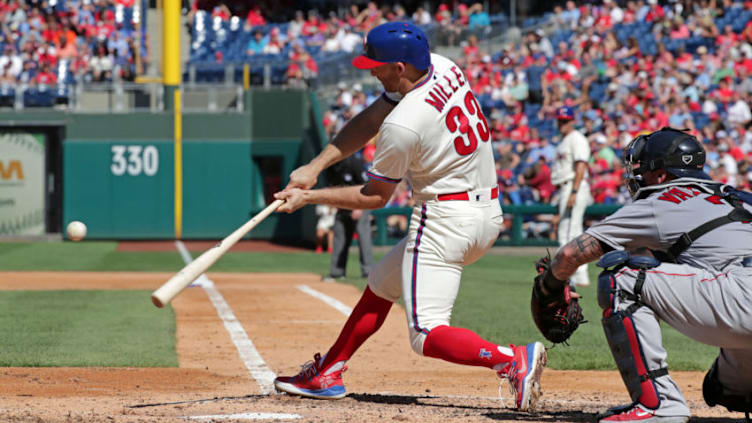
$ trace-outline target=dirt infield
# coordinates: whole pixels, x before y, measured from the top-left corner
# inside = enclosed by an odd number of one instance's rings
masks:
[[[629,401],[617,372],[545,371],[543,377],[544,395],[536,414],[519,413],[502,405],[497,397],[498,384],[494,373],[487,370],[453,365],[415,355],[408,345],[403,309],[395,306],[382,328],[349,363],[345,379],[350,394],[341,401],[306,400],[283,395],[264,395],[244,364],[208,296],[202,288],[189,288],[172,303],[177,315],[179,368],[0,368],[0,422],[169,422],[186,421],[189,416],[214,416],[199,421],[246,421],[252,415],[227,417],[238,413],[276,413],[276,421],[335,422],[419,421],[424,422],[587,422],[605,407]],[[339,311],[299,290],[301,283],[353,307],[361,293],[350,285],[321,283],[317,274],[241,274],[209,273],[210,276],[270,369],[279,374],[292,374],[317,351],[323,352],[335,337],[346,317]],[[154,289],[171,275],[163,273],[0,272],[0,289]],[[690,401],[695,416],[693,422],[742,422],[741,416],[705,406],[701,394],[702,372],[673,372],[675,378]]]

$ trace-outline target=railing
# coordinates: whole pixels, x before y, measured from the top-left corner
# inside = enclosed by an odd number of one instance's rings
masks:
[[[97,112],[112,113],[138,111],[164,112],[164,87],[161,82],[136,83],[120,81],[92,83],[81,82],[48,86],[38,85],[19,84],[12,86],[0,86],[0,109],[35,109],[39,110],[55,108],[78,112]],[[244,112],[246,108],[246,93],[241,84],[220,84],[204,83],[200,84],[182,84],[182,92],[183,110],[187,112],[209,112],[236,113]]]
[[[524,238],[523,233],[523,223],[526,216],[542,214],[558,214],[558,207],[551,205],[507,205],[503,207],[505,219],[512,218],[511,235],[507,238],[499,238],[494,245],[499,246],[553,246],[557,245],[555,241],[543,238]],[[376,225],[376,233],[374,239],[374,244],[379,246],[396,244],[399,240],[388,235],[387,218],[393,215],[403,215],[408,217],[408,223],[413,210],[410,206],[375,210],[372,212]],[[585,216],[606,216],[619,209],[620,205],[595,204],[586,208]]]

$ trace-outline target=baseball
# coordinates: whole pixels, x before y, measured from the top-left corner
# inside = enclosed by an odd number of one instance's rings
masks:
[[[79,221],[71,221],[67,227],[66,232],[69,238],[74,241],[78,241],[84,238],[87,232],[87,228],[85,224]]]

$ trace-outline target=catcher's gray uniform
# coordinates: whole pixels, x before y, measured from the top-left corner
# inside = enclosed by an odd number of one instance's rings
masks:
[[[747,222],[733,222],[721,226],[699,237],[676,259],[677,264],[665,263],[645,269],[643,277],[635,266],[627,264],[611,274],[611,278],[599,278],[599,302],[604,309],[604,328],[609,338],[609,325],[617,314],[631,311],[631,319],[621,320],[631,341],[636,341],[631,348],[635,367],[625,370],[630,364],[620,363],[619,353],[612,349],[633,400],[655,410],[656,416],[689,416],[690,412],[680,391],[666,370],[666,351],[662,345],[659,318],[682,333],[698,341],[722,348],[717,362],[718,380],[732,395],[749,395],[752,391],[752,268],[742,266],[743,257],[752,255],[752,225]],[[666,252],[682,235],[715,218],[727,215],[733,207],[713,193],[713,182],[682,178],[662,185],[649,187],[652,193],[627,205],[585,232],[616,250],[633,250],[645,247],[655,251]],[[642,278],[643,282],[635,297],[635,287]],[[747,203],[743,205],[748,211],[752,209]],[[635,369],[638,375],[629,375]]]

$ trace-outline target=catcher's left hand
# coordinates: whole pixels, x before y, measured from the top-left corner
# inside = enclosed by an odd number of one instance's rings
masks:
[[[578,295],[572,291],[568,282],[564,284],[563,288],[552,293],[543,281],[554,276],[551,273],[551,259],[549,255],[537,261],[535,265],[537,272],[534,282],[531,303],[531,311],[535,324],[547,340],[556,343],[566,342],[580,324],[585,322],[582,311],[577,299]]]

